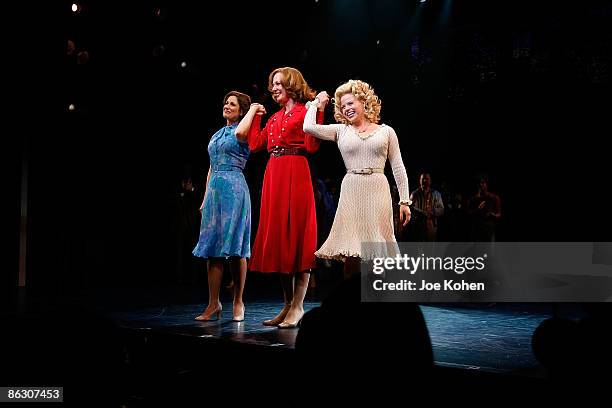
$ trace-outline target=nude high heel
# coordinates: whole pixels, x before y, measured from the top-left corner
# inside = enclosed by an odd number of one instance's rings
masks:
[[[233,319],[231,319],[235,322],[240,322],[244,321],[245,309],[243,304],[242,308],[241,313],[236,313],[236,309],[234,305],[233,315]]]
[[[277,326],[284,321],[285,318],[289,311],[290,307],[291,306],[286,304],[279,314],[274,318],[273,319],[265,320],[262,325],[269,326]]]
[[[210,313],[206,314],[206,310],[200,315],[196,317],[195,318],[196,321],[212,321],[219,320],[221,315],[222,308],[219,304],[216,309]],[[217,316],[214,319],[213,316]]]

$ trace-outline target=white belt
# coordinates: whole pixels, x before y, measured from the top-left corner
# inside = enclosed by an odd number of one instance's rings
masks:
[[[384,169],[380,168],[365,168],[361,169],[347,169],[347,173],[358,174],[366,175],[370,175],[374,173],[384,173]]]

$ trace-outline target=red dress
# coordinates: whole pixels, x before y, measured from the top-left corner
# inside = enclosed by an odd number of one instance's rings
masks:
[[[315,253],[317,241],[317,232],[315,204],[310,172],[307,157],[299,155],[285,155],[277,157],[271,155],[264,174],[259,225],[248,268],[255,271],[290,273],[306,271],[315,267]],[[319,140],[303,132],[303,123],[307,110],[304,104],[296,103],[288,114],[284,108],[269,118],[264,128],[260,130],[261,116],[255,116],[249,132],[248,140],[251,151],[256,151],[266,147],[269,153],[276,147],[292,147],[311,153],[316,152],[321,144]],[[320,112],[316,121],[322,123],[324,113]]]

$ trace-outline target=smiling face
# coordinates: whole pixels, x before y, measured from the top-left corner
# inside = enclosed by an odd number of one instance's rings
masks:
[[[361,101],[351,93],[347,93],[341,97],[340,102],[340,109],[343,115],[351,124],[360,123],[364,120],[365,116],[364,105]]]
[[[230,123],[235,123],[240,119],[241,115],[240,106],[237,97],[231,94],[226,100],[223,107],[223,117]]]
[[[287,90],[285,88],[283,84],[284,77],[281,72],[277,72],[274,76],[272,80],[272,84],[271,91],[273,99],[280,105],[284,105],[288,100]]]

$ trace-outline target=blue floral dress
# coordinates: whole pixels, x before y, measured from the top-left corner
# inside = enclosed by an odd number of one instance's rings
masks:
[[[211,174],[204,201],[199,240],[193,252],[194,255],[202,258],[234,256],[244,258],[250,257],[251,210],[250,194],[246,181],[242,172],[244,168],[249,155],[248,143],[240,143],[235,136],[236,125],[223,127],[213,135],[208,146],[211,166]]]

